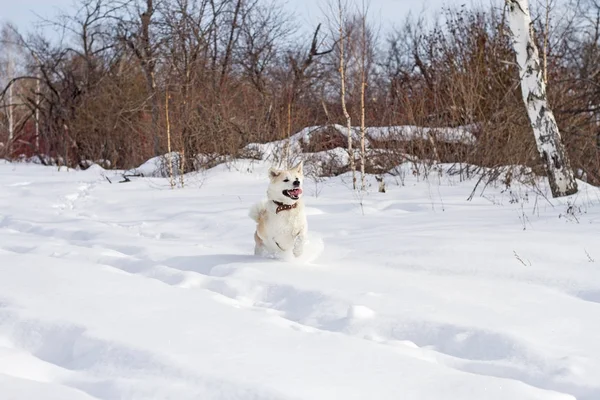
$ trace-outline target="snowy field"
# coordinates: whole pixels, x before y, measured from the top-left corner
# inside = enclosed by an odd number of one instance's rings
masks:
[[[265,194],[267,165],[242,162],[187,178],[187,188],[170,190],[165,179],[140,177],[119,185],[116,173],[98,168],[76,171],[0,161],[0,400],[150,400],[154,399],[195,400],[456,400],[599,400],[600,388],[600,192],[582,183],[578,196],[557,201],[519,187],[510,192],[490,187],[467,201],[477,179],[461,183],[458,177],[436,176],[423,183],[408,173],[403,187],[388,176],[387,194],[376,193],[376,182],[361,199],[348,188],[348,177],[305,183],[310,239],[310,256],[293,262],[253,257],[253,222],[247,216],[248,208]]]

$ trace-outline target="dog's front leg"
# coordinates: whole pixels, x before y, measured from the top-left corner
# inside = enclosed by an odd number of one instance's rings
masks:
[[[296,237],[294,242],[293,253],[295,257],[300,257],[303,253],[305,241],[305,229],[302,229]]]
[[[260,237],[256,231],[254,235],[255,243],[255,250],[254,254],[258,256],[264,256],[265,254],[264,243],[262,239]]]

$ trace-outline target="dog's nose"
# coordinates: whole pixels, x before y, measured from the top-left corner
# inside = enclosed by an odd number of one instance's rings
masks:
[[[299,180],[295,180],[293,183],[293,186],[296,187],[300,186],[300,182]]]

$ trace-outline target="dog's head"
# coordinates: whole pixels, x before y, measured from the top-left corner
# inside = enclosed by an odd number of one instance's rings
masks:
[[[278,170],[270,167],[268,174],[270,179],[270,183],[267,192],[269,199],[286,204],[293,204],[301,198],[303,192],[302,188],[303,178],[303,164],[301,162],[291,169],[287,170]]]

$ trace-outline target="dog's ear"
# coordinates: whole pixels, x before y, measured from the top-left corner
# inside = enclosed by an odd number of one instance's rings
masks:
[[[269,167],[268,175],[270,179],[273,179],[277,177],[281,174],[281,171],[278,170],[272,167],[270,169]]]
[[[296,171],[302,174],[303,172],[303,161],[300,161],[297,165],[292,168],[292,170]]]

